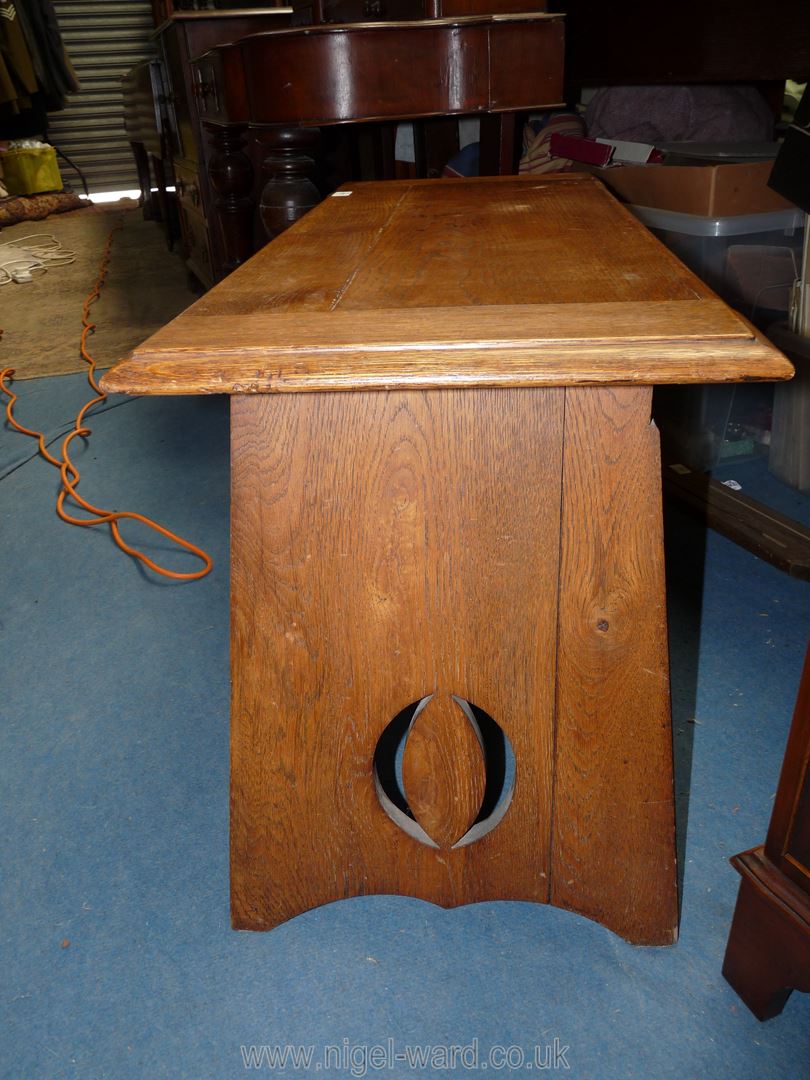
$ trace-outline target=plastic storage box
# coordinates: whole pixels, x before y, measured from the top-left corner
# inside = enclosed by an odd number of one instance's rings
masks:
[[[33,148],[12,148],[0,155],[5,185],[10,195],[28,195],[48,191],[62,191],[63,185],[54,148],[49,146]]]
[[[725,300],[763,329],[787,315],[791,288],[801,269],[804,216],[798,209],[722,217],[707,217],[632,205],[628,208],[674,253]],[[664,387],[655,389],[655,418],[660,430],[665,458],[699,470],[708,470],[720,464],[767,454],[770,437],[770,418],[773,395],[772,386],[755,384],[744,387],[717,384],[712,386]]]
[[[729,303],[762,327],[784,316],[788,310],[790,290],[800,271],[804,216],[798,209],[712,218],[631,205],[632,213],[646,225],[688,266]]]

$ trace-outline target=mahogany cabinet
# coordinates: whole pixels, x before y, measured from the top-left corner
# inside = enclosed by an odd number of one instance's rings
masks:
[[[761,1021],[780,1014],[793,988],[810,992],[810,648],[809,644],[766,843],[736,856],[731,860],[742,879],[722,972],[746,1004]]]
[[[200,91],[194,80],[191,60],[215,46],[272,26],[289,25],[291,8],[269,6],[264,8],[211,11],[176,11],[154,32],[165,87],[163,103],[167,125],[167,151],[170,156],[174,175],[183,254],[190,271],[208,288],[224,275],[224,254],[220,231],[212,226],[213,194],[207,169],[213,151],[202,127],[200,112]]]

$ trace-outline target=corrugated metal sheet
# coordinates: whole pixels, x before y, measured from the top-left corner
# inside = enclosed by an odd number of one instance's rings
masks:
[[[80,92],[71,96],[65,110],[50,114],[48,136],[50,141],[72,159],[85,175],[91,191],[96,192],[139,188],[132,154],[123,128],[121,78],[134,65],[154,55],[155,49],[150,37],[154,29],[150,0],[53,0],[63,40],[81,84]],[[61,166],[65,178],[79,188],[78,176],[62,161]]]

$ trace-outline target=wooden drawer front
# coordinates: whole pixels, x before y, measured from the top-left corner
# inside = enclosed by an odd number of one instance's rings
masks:
[[[198,174],[193,170],[175,162],[174,166],[176,190],[178,201],[187,208],[202,214],[202,198]]]
[[[244,123],[248,121],[248,108],[245,79],[241,51],[237,45],[227,45],[212,50],[194,60],[191,65],[192,87],[197,109],[201,119],[219,122]]]
[[[227,120],[221,98],[219,87],[221,80],[221,63],[218,51],[214,50],[195,60],[191,64],[192,89],[200,119]]]
[[[176,189],[182,236],[184,257],[189,268],[202,283],[209,287],[213,284],[214,278],[207,224],[203,215],[198,175],[191,170],[175,165]]]

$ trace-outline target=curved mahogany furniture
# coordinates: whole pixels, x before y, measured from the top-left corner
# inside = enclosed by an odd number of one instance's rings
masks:
[[[562,103],[563,19],[554,14],[522,14],[296,27],[254,34],[198,57],[193,66],[198,105],[217,152],[210,182],[219,195],[218,210],[230,268],[239,265],[252,252],[253,180],[244,156],[247,128],[267,149],[262,169],[267,178],[260,200],[263,224],[271,237],[288,227],[321,199],[312,179],[315,138],[309,128],[350,123],[451,115],[482,114],[489,119],[482,130],[482,172],[512,173],[515,162],[515,111],[553,107]]]
[[[249,36],[237,44],[243,58],[250,122],[254,124],[306,123],[318,125],[384,119],[525,109],[561,103],[563,23],[559,15],[521,15],[328,25],[278,30]]]

